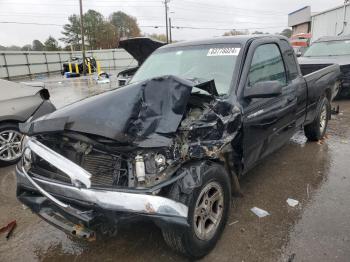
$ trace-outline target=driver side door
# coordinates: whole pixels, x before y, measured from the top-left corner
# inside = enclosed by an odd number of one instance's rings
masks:
[[[279,81],[282,86],[282,93],[276,97],[244,99],[243,108],[244,112],[243,123],[243,141],[244,173],[252,168],[257,162],[286,143],[295,132],[296,112],[297,104],[296,91],[295,86],[288,82],[286,69],[280,49],[279,42],[275,43],[263,43],[255,47],[253,57],[250,66],[246,83],[244,88],[257,88],[256,83],[267,81]]]

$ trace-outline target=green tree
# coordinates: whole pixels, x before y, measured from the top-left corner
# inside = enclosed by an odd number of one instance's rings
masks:
[[[44,49],[44,45],[38,40],[33,40],[32,47],[33,51],[43,51]]]
[[[109,21],[105,21],[104,15],[94,10],[88,10],[84,15],[84,30],[86,46],[91,49],[112,48],[117,48],[120,37],[135,37],[140,36],[140,28],[138,27],[136,19],[120,11],[112,13],[109,18]],[[72,46],[76,50],[80,50],[81,37],[80,20],[79,16],[75,15],[71,15],[68,19],[69,22],[63,26],[62,34],[65,36],[59,39],[68,45],[64,48],[69,50]]]
[[[49,36],[47,40],[44,43],[46,52],[47,51],[56,51],[60,50],[60,47],[58,46],[58,42],[54,37],[50,36]]]
[[[279,34],[284,36],[286,36],[284,37],[290,38],[292,34],[292,30],[288,28],[285,29]]]
[[[140,36],[141,32],[141,31],[137,23],[137,19],[131,16],[130,16],[123,12],[119,11],[111,14],[109,18],[110,23],[115,26],[117,34],[119,39],[123,38],[136,37]]]
[[[95,49],[100,48],[99,43],[101,42],[100,39],[103,35],[102,31],[104,31],[104,18],[102,14],[94,10],[88,10],[84,15],[84,26],[87,43],[87,44],[90,48],[91,49]]]
[[[98,48],[105,49],[117,48],[118,44],[118,36],[117,31],[114,25],[109,22],[104,22],[102,28],[99,33],[99,38],[98,36],[97,44]]]
[[[81,49],[80,45],[81,37],[80,22],[80,18],[76,15],[74,14],[68,17],[68,19],[69,23],[64,25],[63,27],[63,31],[61,32],[65,37],[58,39],[66,43],[69,47],[69,50],[71,45],[75,50],[79,50]]]

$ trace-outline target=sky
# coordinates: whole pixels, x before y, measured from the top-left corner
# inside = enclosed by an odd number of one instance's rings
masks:
[[[179,28],[172,29],[173,40],[187,40],[220,36],[226,31],[233,29],[242,30],[247,29],[251,32],[256,30],[271,33],[280,32],[287,27],[288,13],[292,12],[310,4],[312,12],[318,12],[344,4],[344,0],[247,0],[243,1],[231,0],[214,1],[210,0],[170,0],[169,9],[172,25]],[[0,45],[8,46],[13,45],[21,46],[32,43],[33,39],[37,39],[43,42],[51,35],[57,39],[61,37],[62,25],[68,22],[67,17],[72,14],[79,14],[79,0],[0,0]],[[108,17],[112,12],[122,11],[137,18],[141,31],[146,34],[157,33],[165,33],[165,14],[164,1],[160,0],[83,0],[83,10],[93,9]],[[16,24],[2,22],[16,22]],[[24,23],[36,23],[35,25]]]

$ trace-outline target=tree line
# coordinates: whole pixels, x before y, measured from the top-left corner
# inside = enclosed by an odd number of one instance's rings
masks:
[[[141,31],[137,23],[137,19],[121,11],[114,12],[106,18],[100,13],[94,10],[88,10],[83,16],[84,25],[85,45],[87,50],[117,48],[120,39],[125,38],[141,36]],[[74,14],[68,17],[68,23],[63,26],[62,32],[63,37],[58,39],[66,45],[61,47],[58,42],[54,37],[50,36],[43,43],[39,40],[34,40],[31,44],[27,44],[21,47],[19,46],[12,46],[6,47],[0,45],[0,50],[25,51],[49,51],[72,50],[78,51],[81,50],[81,41],[82,39],[80,23],[80,16]],[[152,36],[157,37],[157,34]]]
[[[87,50],[104,49],[108,49],[117,48],[119,43],[120,39],[134,37],[142,36],[141,31],[138,25],[136,18],[121,11],[114,12],[107,17],[105,17],[99,12],[89,9],[83,16],[84,25],[85,45]],[[64,36],[58,39],[65,44],[62,48],[54,37],[50,36],[42,43],[42,42],[36,39],[31,44],[27,44],[21,47],[19,46],[12,46],[6,47],[0,45],[0,50],[25,51],[58,51],[62,50],[71,51],[69,50],[77,51],[81,50],[81,41],[82,39],[79,15],[74,14],[68,17],[68,23],[63,26],[62,35]],[[233,30],[223,33],[223,36],[250,34],[248,30],[241,31],[237,30]],[[165,42],[167,37],[163,34],[152,34],[148,36],[157,40]],[[290,37],[292,33],[290,29],[285,29],[280,33],[275,33]],[[264,32],[256,31],[251,34],[262,34]]]

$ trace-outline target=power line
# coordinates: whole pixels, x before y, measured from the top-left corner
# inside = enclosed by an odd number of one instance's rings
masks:
[[[172,28],[175,29],[183,29],[210,30],[220,30],[227,31],[235,29],[236,30],[248,30],[260,29],[280,28],[284,26],[273,26],[261,27],[241,28],[237,28],[233,27],[229,28],[225,28],[207,27],[199,27],[185,26],[173,25]],[[0,21],[0,24],[14,24],[33,25],[53,26],[65,26],[61,24],[43,23],[25,22],[9,21]],[[163,28],[166,26],[162,25],[139,25],[139,27],[158,28]]]
[[[229,5],[225,6],[212,5],[204,3],[199,3],[187,0],[181,0],[188,3],[192,5],[197,5],[196,7],[192,6],[180,7],[176,5],[172,6],[173,8],[180,9],[188,11],[196,11],[214,13],[212,12],[227,14],[237,14],[237,9],[246,12],[241,15],[247,16],[253,16],[250,14],[245,13],[248,12],[256,12],[255,17],[270,15],[279,16],[286,16],[286,14],[272,10],[265,10],[242,8],[234,7]],[[84,3],[85,6],[89,6],[99,8],[113,8],[111,7],[120,8],[159,8],[163,6],[159,5],[131,5],[129,4],[144,3],[163,3],[160,1],[127,1],[129,2],[121,1],[98,1],[98,3],[121,3],[121,5],[97,5],[94,3]],[[54,5],[65,6],[74,6],[78,7],[80,5],[68,1],[62,5],[62,1],[54,3],[39,3],[17,2],[13,2],[9,2],[9,4],[17,3],[23,5],[31,5],[50,6]],[[197,10],[203,8],[206,10]]]
[[[211,23],[218,24],[226,24],[230,23],[239,24],[248,24],[246,23],[255,24],[270,24],[273,22],[266,23],[262,22],[246,21],[239,21],[241,22],[226,20],[214,20],[204,19],[192,18],[180,17],[174,16],[176,17],[172,17],[172,20],[184,21],[201,22]],[[68,18],[68,17],[73,14],[68,14],[58,13],[54,14],[34,13],[30,13],[20,12],[22,13],[11,12],[11,14],[4,14],[0,13],[0,16],[9,16],[14,17],[12,16],[31,17],[38,17],[63,18]],[[160,21],[164,18],[160,17],[150,16],[139,16],[137,17],[136,17],[138,21],[143,20],[147,20]]]
[[[14,24],[31,25],[36,25],[53,26],[59,26],[61,27],[65,25],[60,24],[43,23],[28,22],[24,22],[10,21],[0,21],[0,24]]]
[[[162,7],[161,5],[157,6],[147,5],[130,5],[126,4],[120,5],[103,5],[87,4],[83,4],[90,7],[91,8],[96,8],[94,7],[101,8],[105,8],[103,7],[110,8],[118,8],[131,7],[140,8],[138,7],[145,8],[157,8]],[[32,5],[39,6],[62,6],[79,7],[79,5],[73,4],[63,4],[59,2],[53,3],[32,3],[25,2],[21,3],[16,3],[22,5],[27,5],[34,6]],[[11,2],[12,4],[14,3],[12,2]]]

